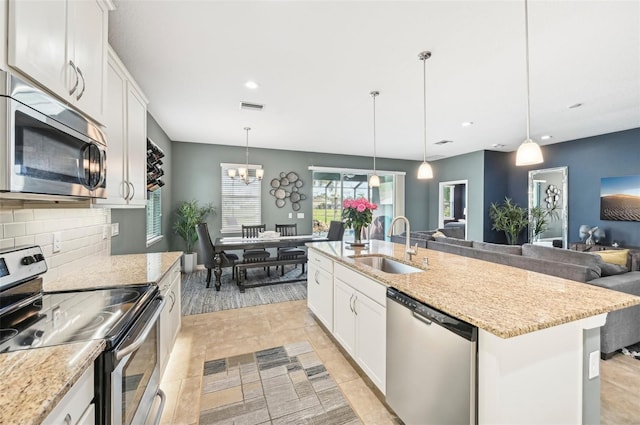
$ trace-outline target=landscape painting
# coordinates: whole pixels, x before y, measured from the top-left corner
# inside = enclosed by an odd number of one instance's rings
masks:
[[[609,177],[601,179],[600,216],[600,220],[627,221],[640,221],[640,175],[634,176]]]

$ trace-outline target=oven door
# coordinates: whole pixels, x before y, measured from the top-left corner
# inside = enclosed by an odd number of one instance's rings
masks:
[[[13,192],[82,197],[106,197],[104,185],[106,174],[106,147],[95,140],[11,98],[5,98],[8,104],[11,121],[9,131],[10,149],[9,168],[9,186],[1,189]]]
[[[110,375],[106,383],[111,387],[105,394],[109,399],[110,406],[106,406],[109,416],[104,423],[115,425],[121,425],[144,424],[148,416],[153,416],[159,421],[164,405],[164,395],[159,388],[160,372],[158,355],[159,351],[159,317],[165,303],[164,299],[160,297],[153,300],[137,320],[135,325],[121,342],[108,354],[110,358],[108,362],[112,367],[104,371]],[[156,414],[149,411],[157,395],[161,400]]]

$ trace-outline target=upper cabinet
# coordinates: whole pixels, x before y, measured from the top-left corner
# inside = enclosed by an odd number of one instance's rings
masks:
[[[108,18],[109,4],[103,0],[43,0],[33,1],[9,0],[8,9],[8,65],[40,84],[100,123],[104,124],[106,103],[104,97],[106,81]]]
[[[146,161],[147,151],[147,100],[114,51],[109,47],[107,78],[109,89],[106,96],[107,106],[107,111],[105,120],[108,143],[107,168],[107,178],[106,185],[108,198],[96,200],[97,204],[112,207],[145,207],[147,191],[146,179],[147,175]]]

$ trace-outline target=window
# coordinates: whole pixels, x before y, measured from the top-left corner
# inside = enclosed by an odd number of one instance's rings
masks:
[[[262,224],[261,213],[261,183],[255,181],[247,185],[240,178],[232,179],[228,176],[228,169],[233,168],[244,167],[246,164],[227,164],[223,163],[221,166],[221,180],[222,184],[221,191],[221,210],[222,220],[221,233],[241,233],[241,225],[253,225]],[[255,169],[262,167],[258,165],[249,165],[249,172],[251,179],[255,179]]]
[[[444,219],[453,219],[455,215],[454,214],[454,207],[455,209],[454,203],[455,185],[445,185],[443,188],[443,213]]]
[[[148,193],[147,208],[146,207],[147,215],[147,226],[146,233],[147,247],[162,239],[162,230],[161,221],[162,217],[161,202],[161,193],[162,189],[158,189]]]

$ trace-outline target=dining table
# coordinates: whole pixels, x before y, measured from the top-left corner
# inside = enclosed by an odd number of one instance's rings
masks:
[[[215,288],[218,292],[221,288],[222,260],[220,253],[224,251],[254,249],[281,248],[303,246],[309,243],[327,241],[326,237],[311,234],[307,235],[284,236],[268,237],[249,238],[239,237],[228,237],[216,238],[214,245],[214,253],[215,251],[214,262]],[[265,261],[265,266],[269,266],[269,261]]]

